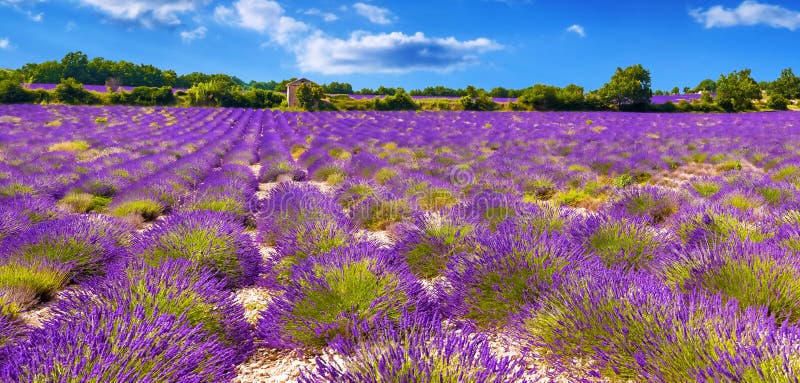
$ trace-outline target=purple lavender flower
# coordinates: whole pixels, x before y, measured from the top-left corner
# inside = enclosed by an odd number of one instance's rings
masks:
[[[442,325],[441,318],[417,314],[405,314],[400,325],[390,324],[378,327],[369,336],[358,344],[352,354],[343,356],[341,361],[317,358],[316,369],[303,371],[299,379],[301,383],[332,382],[362,383],[384,381],[411,382],[456,381],[466,381],[478,383],[502,383],[521,382],[524,370],[518,360],[494,355],[485,337],[466,327],[455,330]]]
[[[294,268],[294,279],[285,289],[284,294],[277,298],[262,312],[256,328],[256,335],[265,346],[280,348],[307,347],[323,347],[344,339],[352,339],[358,336],[352,329],[361,328],[365,331],[384,318],[398,321],[403,310],[418,308],[427,308],[428,304],[423,298],[422,288],[404,264],[398,261],[396,254],[371,243],[360,243],[317,257],[310,258]]]
[[[188,260],[167,260],[159,266],[150,266],[142,262],[134,262],[111,278],[94,281],[89,288],[66,291],[52,310],[55,315],[77,316],[88,306],[101,302],[101,305],[115,309],[124,308],[131,310],[136,307],[144,307],[149,320],[155,320],[158,315],[171,314],[185,321],[188,326],[199,326],[226,346],[236,351],[237,363],[242,361],[253,351],[253,339],[249,326],[245,320],[243,307],[234,300],[233,294],[224,290],[225,285],[210,270],[204,269],[199,270]]]
[[[234,353],[214,337],[210,336],[199,326],[191,327],[186,325],[185,319],[171,315],[163,315],[157,311],[149,315],[144,307],[129,308],[129,302],[122,302],[117,309],[106,305],[89,305],[76,317],[66,315],[47,320],[43,328],[33,330],[28,338],[16,344],[8,351],[9,361],[0,371],[0,378],[5,381],[17,382],[70,380],[78,376],[82,379],[139,382],[176,381],[186,382],[231,381],[235,376]]]
[[[189,259],[199,268],[207,268],[213,271],[217,277],[225,281],[228,287],[246,286],[252,284],[260,273],[261,265],[261,257],[251,238],[244,233],[244,227],[233,215],[206,211],[174,214],[159,222],[136,239],[132,247],[132,253],[137,255],[150,264],[159,264],[168,259]]]
[[[451,309],[455,315],[465,318],[483,328],[501,327],[517,314],[523,306],[534,301],[543,293],[556,287],[579,267],[600,267],[586,256],[563,235],[555,233],[536,235],[528,232],[498,233],[480,241],[474,252],[462,254],[449,265],[448,279],[452,281],[449,298]]]

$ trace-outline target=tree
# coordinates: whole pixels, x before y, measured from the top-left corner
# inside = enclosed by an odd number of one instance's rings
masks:
[[[485,90],[476,88],[470,85],[466,90],[467,94],[460,99],[460,103],[464,110],[485,111],[491,111],[499,109],[499,104],[495,103]]]
[[[89,61],[87,55],[80,51],[67,53],[62,59],[61,62],[62,69],[61,78],[72,78],[81,83],[90,83],[92,79],[89,72]]]
[[[779,94],[775,94],[770,97],[767,106],[772,109],[777,110],[787,110],[788,106],[788,100],[783,96]]]
[[[297,91],[297,99],[300,107],[306,110],[318,110],[322,99],[325,96],[324,89],[320,86],[308,83],[302,83]]]
[[[728,111],[742,111],[752,109],[753,105],[751,101],[761,99],[761,92],[757,83],[750,75],[751,73],[750,69],[745,69],[740,71],[734,71],[727,75],[721,75],[717,81],[717,94],[716,101],[722,108]]]
[[[600,93],[605,101],[614,104],[620,109],[623,105],[635,108],[642,107],[648,105],[652,96],[651,81],[650,73],[640,63],[623,69],[618,67],[610,82],[605,84],[601,89]]]
[[[769,87],[768,87],[770,95],[779,95],[783,97],[783,99],[787,100],[800,98],[800,79],[793,72],[791,68],[787,68],[782,71],[780,77],[771,83]]]
[[[675,86],[670,92],[671,95],[675,95],[680,94],[680,90],[679,87]]]
[[[716,91],[716,83],[714,80],[710,79],[704,79],[694,88],[694,92],[700,92],[705,91],[712,92],[712,93]]]

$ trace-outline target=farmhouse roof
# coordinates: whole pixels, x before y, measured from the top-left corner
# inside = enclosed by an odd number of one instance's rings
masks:
[[[313,83],[312,81],[305,78],[300,78],[289,83],[286,85],[297,85],[305,83]]]

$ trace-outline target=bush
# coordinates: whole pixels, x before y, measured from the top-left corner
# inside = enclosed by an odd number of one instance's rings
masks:
[[[91,92],[84,89],[81,84],[72,78],[68,78],[62,80],[54,89],[53,93],[57,101],[63,103],[71,105],[89,105],[100,104],[101,102],[100,98]]]
[[[787,110],[789,102],[786,98],[781,95],[774,94],[776,95],[770,95],[767,105],[770,109],[777,110]]]
[[[700,248],[692,251],[677,253],[664,265],[660,273],[669,284],[690,292],[700,288],[712,294],[721,294],[726,299],[735,300],[742,307],[766,307],[779,324],[785,321],[795,323],[800,320],[800,271],[793,253],[774,245],[746,243],[725,244]]]
[[[612,268],[617,267],[627,270],[638,270],[650,268],[651,262],[668,249],[673,242],[669,236],[661,234],[649,225],[648,221],[641,218],[617,216],[606,214],[595,214],[588,217],[582,224],[576,225],[571,234],[576,241],[582,244],[586,251],[598,257],[605,266]]]
[[[396,262],[396,254],[368,243],[360,243],[309,259],[294,269],[295,278],[285,289],[285,293],[278,297],[262,312],[255,332],[265,346],[279,348],[308,347],[321,347],[338,344],[348,344],[350,340],[369,333],[376,323],[382,323],[386,320],[399,321],[402,313],[421,307],[422,290],[418,282],[403,264]]]
[[[32,93],[20,86],[18,82],[13,80],[4,80],[0,82],[0,104],[6,104],[27,103],[35,101],[35,97]]]
[[[206,211],[173,214],[160,222],[138,237],[132,247],[132,252],[138,255],[150,265],[160,264],[169,259],[184,259],[192,261],[197,269],[208,268],[230,288],[251,285],[260,273],[261,257],[249,236],[244,233],[244,227],[233,215]]]
[[[535,237],[531,233],[499,232],[494,235],[481,241],[473,254],[465,254],[448,267],[448,279],[452,281],[452,290],[449,305],[455,314],[470,321],[482,328],[501,328],[526,305],[536,300],[543,292],[557,287],[571,273],[579,266],[590,268],[594,266],[564,235],[552,234]]]
[[[791,342],[765,311],[752,309],[741,312],[735,303],[726,304],[718,297],[695,294],[678,294],[650,275],[609,271],[601,272],[586,271],[582,277],[573,279],[531,305],[520,323],[521,336],[525,346],[541,355],[558,369],[565,369],[575,375],[596,374],[613,381],[684,382],[689,381],[741,381],[746,369],[772,369],[763,363],[773,360],[778,367],[787,365],[789,354],[781,354],[782,342]],[[576,364],[575,360],[588,361],[584,364]]]
[[[677,212],[681,205],[685,203],[684,199],[676,193],[656,187],[643,187],[627,191],[622,194],[620,199],[611,204],[610,211],[618,214],[622,214],[630,216],[645,218],[652,224],[658,225],[663,223],[670,217]]]
[[[76,215],[64,218],[43,222],[33,226],[22,232],[18,236],[3,243],[4,251],[7,260],[18,262],[34,262],[38,260],[45,260],[70,265],[70,279],[78,281],[94,276],[103,275],[109,267],[124,257],[126,253],[119,245],[118,241],[114,238],[105,222],[96,220],[89,215]]]
[[[18,259],[11,259],[0,262],[0,314],[13,316],[29,308],[39,301],[48,301],[54,297],[55,293],[67,285],[71,276],[71,268],[69,264],[45,259],[34,259],[30,260]]]
[[[84,308],[99,305],[115,310],[133,310],[142,307],[148,321],[156,321],[159,315],[171,315],[183,322],[189,327],[198,326],[207,333],[206,339],[216,339],[228,348],[234,350],[237,356],[236,362],[242,362],[253,351],[253,339],[249,326],[245,320],[243,307],[236,302],[233,295],[223,290],[225,286],[210,270],[196,270],[195,265],[185,260],[169,260],[155,267],[136,261],[113,277],[94,284],[88,289],[66,291],[53,309],[53,315],[79,317]]]
[[[465,252],[472,252],[478,245],[477,241],[479,236],[484,234],[476,223],[451,213],[442,213],[441,215],[417,214],[410,223],[401,224],[395,249],[404,258],[410,269],[418,278],[430,279],[442,275],[447,271],[447,267],[456,255]]]

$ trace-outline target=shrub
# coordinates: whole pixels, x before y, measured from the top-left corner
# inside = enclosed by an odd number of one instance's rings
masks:
[[[316,187],[305,184],[299,184],[281,183],[274,189],[270,193],[262,207],[258,217],[259,241],[263,244],[269,246],[275,246],[278,239],[282,234],[311,222],[341,221],[345,218],[337,204],[328,196],[319,191]]]
[[[677,219],[678,223],[676,233],[683,244],[690,247],[695,245],[714,244],[726,242],[730,239],[744,241],[761,242],[773,235],[763,227],[762,223],[750,217],[735,210],[715,207],[700,207],[700,208],[688,210]]]
[[[295,278],[285,289],[284,294],[277,298],[262,312],[256,328],[256,336],[268,347],[286,348],[297,347],[322,347],[359,336],[355,329],[362,329],[366,333],[377,322],[387,318],[398,322],[403,311],[420,307],[421,287],[404,265],[396,261],[396,254],[371,243],[359,243],[318,257],[310,258],[295,268]]]
[[[274,271],[280,281],[286,281],[292,274],[290,268],[310,257],[328,253],[336,249],[344,247],[353,242],[355,233],[348,221],[318,221],[308,222],[299,227],[290,229],[280,235],[276,247],[279,257],[274,267]]]
[[[69,193],[60,200],[59,204],[68,208],[71,212],[78,213],[85,213],[94,211],[98,212],[102,212],[111,201],[111,199],[106,197],[98,196],[87,193],[74,191]]]
[[[210,270],[199,270],[187,260],[167,260],[163,264],[153,267],[137,261],[113,277],[93,284],[90,289],[66,291],[53,309],[55,315],[79,317],[84,308],[99,304],[114,310],[121,309],[133,310],[142,306],[147,320],[154,321],[161,315],[171,315],[183,321],[190,327],[198,326],[208,334],[206,338],[215,338],[227,347],[236,351],[237,362],[241,362],[253,351],[253,339],[249,326],[245,320],[243,307],[236,302],[232,294],[223,290],[225,286]]]
[[[68,263],[63,263],[46,259],[34,259],[30,260],[18,259],[11,259],[0,262],[0,314],[14,316],[30,307],[39,301],[47,301],[53,298],[56,292],[61,289],[69,282],[71,267]]]
[[[645,218],[652,224],[658,225],[662,223],[679,210],[680,206],[685,202],[678,194],[656,187],[643,187],[627,191],[622,194],[620,199],[611,204],[610,211],[614,214]]]
[[[334,200],[344,209],[352,209],[357,207],[358,205],[372,197],[381,198],[388,198],[388,190],[370,180],[357,178],[348,180],[337,189],[334,196]]]
[[[245,235],[243,225],[230,214],[202,211],[175,214],[157,223],[150,229],[138,237],[132,247],[132,252],[143,258],[146,263],[153,265],[159,264],[169,259],[184,259],[192,261],[197,268],[208,268],[229,287],[238,287],[253,284],[260,271],[261,256],[249,236]]]
[[[701,288],[712,294],[721,294],[726,299],[734,299],[742,307],[766,307],[778,322],[788,321],[793,322],[800,320],[800,270],[793,253],[774,245],[766,244],[740,243],[731,244],[725,243],[711,247],[704,247],[688,251],[676,253],[661,269],[660,274],[671,285],[690,291]]]
[[[44,260],[70,265],[70,279],[78,281],[91,277],[104,274],[109,266],[122,260],[126,253],[113,236],[108,235],[109,226],[103,221],[88,215],[78,215],[54,220],[42,222],[27,229],[14,238],[3,243],[6,260],[23,263]]]
[[[293,181],[303,181],[306,177],[306,172],[300,169],[293,162],[285,161],[273,161],[261,168],[260,173],[258,178],[260,182],[275,182],[280,175],[289,175]]]
[[[401,225],[395,249],[408,264],[411,271],[419,278],[432,278],[442,275],[453,257],[463,252],[471,252],[477,245],[478,236],[482,234],[480,228],[476,223],[451,213],[433,214],[417,214],[411,222]]]
[[[398,382],[449,382],[504,383],[518,382],[522,377],[524,370],[517,360],[494,355],[485,336],[466,328],[457,332],[442,325],[439,318],[429,318],[423,315],[406,314],[399,327],[389,325],[380,327],[372,337],[359,343],[352,355],[345,355],[341,361],[318,360],[314,371],[303,371],[299,379],[299,383],[334,382],[361,383],[389,381]]]
[[[649,225],[647,220],[639,218],[629,218],[619,217],[607,214],[595,214],[586,218],[584,222],[575,226],[571,233],[572,237],[583,246],[586,251],[598,257],[604,265],[610,268],[617,267],[627,270],[637,270],[650,268],[652,262],[672,244],[673,240],[668,236],[661,234]]]
[[[558,234],[552,234],[535,237],[529,233],[498,233],[481,241],[474,255],[466,255],[454,261],[458,267],[449,267],[448,277],[452,282],[450,305],[455,314],[477,324],[481,328],[498,328],[503,326],[527,304],[537,299],[543,292],[556,287],[578,266],[591,267],[590,262],[581,251],[570,243],[566,236]]]
[[[145,222],[153,221],[165,212],[165,208],[162,203],[153,197],[142,196],[140,197],[135,197],[123,202],[115,203],[109,207],[111,215],[118,217],[141,217]]]
[[[521,336],[526,348],[539,354],[558,368],[564,368],[574,374],[599,372],[601,376],[613,381],[683,382],[688,381],[719,381],[714,379],[699,379],[711,375],[726,381],[740,381],[742,364],[760,366],[764,361],[763,356],[786,340],[780,340],[781,332],[764,310],[739,311],[735,303],[725,305],[719,297],[694,294],[677,294],[656,278],[645,274],[631,274],[619,271],[594,272],[588,271],[582,277],[573,279],[531,305],[520,323]],[[588,362],[583,366],[575,365],[576,358]]]
[[[357,208],[350,214],[353,216],[353,221],[365,229],[373,231],[382,230],[386,230],[392,224],[401,222],[411,214],[411,210],[405,201],[400,199],[381,199],[372,197],[359,204]]]
[[[60,316],[46,321],[43,328],[33,330],[28,338],[13,346],[9,353],[9,362],[5,371],[0,371],[2,380],[23,382],[54,381],[177,381],[189,382],[226,381],[235,378],[234,354],[213,337],[208,338],[201,327],[188,327],[183,319],[157,312],[147,315],[143,306],[130,309],[128,302],[122,302],[117,308],[101,305],[91,305],[83,309],[78,318],[70,316]]]

